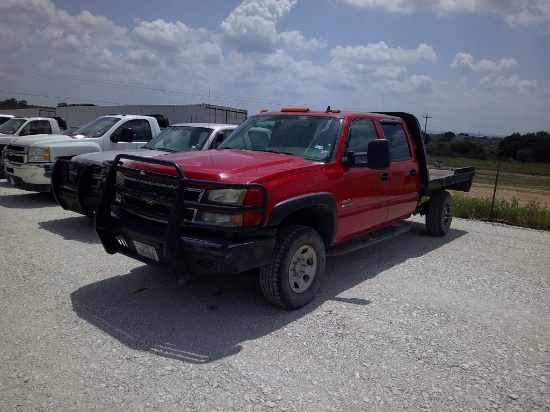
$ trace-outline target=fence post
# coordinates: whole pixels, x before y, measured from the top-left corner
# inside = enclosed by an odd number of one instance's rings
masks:
[[[499,175],[500,167],[500,158],[498,158],[497,165],[497,169],[495,181],[493,194],[490,211],[489,220],[490,221],[492,221],[493,211],[497,187]]]

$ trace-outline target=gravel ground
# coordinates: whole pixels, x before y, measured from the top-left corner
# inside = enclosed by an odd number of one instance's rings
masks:
[[[320,411],[550,411],[550,233],[479,222],[455,219],[452,230],[443,239],[426,236],[421,219],[413,218],[413,231],[348,255],[328,259],[326,276],[319,295],[311,305],[294,312],[280,310],[263,301],[256,273],[198,279],[179,286],[166,273],[119,255],[107,255],[97,240],[91,220],[60,208],[50,195],[29,193],[13,189],[3,179],[0,183],[0,334],[0,410],[7,411]]]

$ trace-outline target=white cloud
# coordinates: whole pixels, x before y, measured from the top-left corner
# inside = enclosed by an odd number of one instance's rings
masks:
[[[450,67],[465,71],[498,71],[502,70],[509,69],[517,65],[517,61],[512,58],[503,58],[498,61],[494,61],[485,59],[476,62],[471,54],[461,52],[456,54],[453,62]]]
[[[155,54],[148,50],[140,49],[132,50],[128,51],[125,55],[126,60],[133,63],[138,64],[144,64],[148,65],[152,63],[156,64],[157,60]]]
[[[352,73],[356,75],[371,75],[392,78],[396,79],[405,77],[406,69],[403,64],[407,62],[436,62],[436,56],[431,46],[424,44],[420,45],[415,49],[390,48],[385,42],[373,43],[364,46],[346,47],[338,46],[331,51],[331,66],[343,72]]]
[[[270,53],[274,52],[278,36],[276,25],[279,19],[288,13],[296,4],[298,0],[246,0],[237,7],[220,26],[223,41],[237,51],[244,54],[253,52]]]
[[[4,21],[7,23],[10,21],[18,24],[19,25],[29,25],[37,23],[48,23],[55,13],[55,6],[50,0],[3,0],[0,3],[0,16],[9,16],[9,20]]]
[[[422,75],[414,75],[409,78],[402,81],[391,81],[386,84],[386,87],[390,90],[397,93],[409,95],[412,94],[420,94],[424,95],[433,93],[434,89],[434,82],[432,78],[428,76]]]
[[[151,22],[136,20],[137,26],[131,31],[131,39],[143,45],[156,49],[179,51],[187,48],[191,45],[197,43],[209,33],[203,29],[195,30],[178,21],[174,23],[165,22],[162,18]]]
[[[314,49],[323,48],[327,46],[327,42],[323,40],[315,39],[306,40],[303,36],[299,31],[290,31],[288,32],[283,32],[279,34],[277,40],[285,46],[293,49],[302,50],[310,50]]]
[[[479,85],[485,89],[485,90],[502,92],[507,91],[518,92],[524,94],[528,94],[537,90],[537,82],[530,80],[522,80],[516,74],[509,77],[497,76],[493,73],[484,77],[479,81]]]
[[[385,42],[381,41],[377,43],[372,43],[365,46],[347,47],[338,46],[332,50],[331,55],[335,60],[344,60],[361,62],[367,64],[381,64],[411,61],[435,62],[436,56],[432,47],[425,44],[421,44],[415,49],[390,48]]]
[[[549,89],[543,75],[537,81],[496,75],[519,65],[514,58],[476,60],[466,52],[457,53],[452,61],[437,65],[437,56],[432,46],[422,43],[410,48],[392,47],[394,41],[383,41],[386,32],[369,32],[370,43],[349,46],[345,36],[355,28],[340,27],[342,37],[328,31],[305,35],[305,26],[282,28],[282,19],[292,12],[301,13],[296,0],[245,0],[215,29],[191,28],[193,22],[168,18],[148,21],[135,19],[128,28],[117,24],[115,20],[83,11],[75,15],[56,9],[51,0],[0,0],[0,49],[9,68],[0,72],[0,81],[25,96],[68,96],[75,101],[96,102],[139,102],[177,103],[206,101],[212,91],[212,103],[246,108],[253,113],[260,107],[277,108],[286,105],[307,105],[312,108],[334,107],[357,110],[382,108],[386,110],[454,111],[461,106],[465,117],[476,108],[475,118],[489,110],[501,113],[515,103],[514,111],[524,116],[537,111],[537,125],[548,121],[538,113],[548,113]],[[399,12],[414,12],[432,8],[437,12],[492,12],[507,16],[506,11],[520,10],[519,4],[535,4],[518,0],[452,1],[354,0],[355,4]],[[449,78],[449,63],[454,69],[490,74],[469,87],[455,86],[453,74]],[[524,14],[516,14],[516,26],[532,17],[534,8],[525,7]],[[538,6],[542,11],[545,4],[539,0]],[[347,13],[357,11],[347,7]],[[23,71],[37,71],[29,75]]]
[[[434,12],[440,14],[465,13],[490,13],[499,15],[505,21],[512,26],[516,26],[548,22],[550,21],[550,2],[547,0],[422,0],[418,1],[404,0],[342,0],[346,3],[355,7],[371,9],[382,9],[391,12],[396,12],[405,14],[409,14],[417,12]]]

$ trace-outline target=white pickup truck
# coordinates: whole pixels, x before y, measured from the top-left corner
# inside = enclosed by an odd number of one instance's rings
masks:
[[[9,142],[15,137],[28,136],[42,134],[60,134],[66,127],[66,123],[61,117],[18,117],[12,116],[0,125],[0,178],[5,178],[3,159],[5,154],[4,149]]]
[[[141,147],[162,131],[156,118],[151,116],[129,115],[107,115],[96,119],[78,129],[71,135],[43,135],[19,137],[14,137],[6,147],[7,151],[4,161],[6,176],[9,182],[17,188],[30,191],[41,192],[49,192],[51,188],[51,180],[52,172],[56,159],[61,156],[73,156],[86,153],[135,148]]]
[[[166,128],[158,135],[140,149],[129,149],[95,153],[89,153],[72,157],[59,157],[56,162],[52,174],[52,191],[57,201],[64,209],[83,214],[91,218],[93,217],[103,189],[103,184],[109,168],[116,156],[120,154],[153,157],[165,155],[170,153],[214,149],[238,126],[233,124],[182,123],[172,125]]]

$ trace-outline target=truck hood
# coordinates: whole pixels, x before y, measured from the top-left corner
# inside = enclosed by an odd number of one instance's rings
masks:
[[[103,165],[104,161],[112,162],[117,155],[122,154],[132,155],[144,157],[150,157],[169,154],[169,152],[163,151],[154,150],[146,149],[128,149],[124,150],[105,151],[90,153],[83,154],[75,156],[70,161],[76,162],[97,165]]]
[[[10,143],[15,145],[28,146],[38,146],[42,143],[47,143],[47,144],[59,142],[67,142],[72,141],[71,137],[64,135],[46,134],[48,135],[36,135],[19,137],[13,138]]]
[[[0,134],[0,144],[8,144],[14,137],[14,135],[12,134]]]
[[[315,162],[303,159],[302,157],[275,153],[230,149],[217,149],[213,150],[176,153],[162,156],[162,160],[177,163],[187,178],[220,182],[243,183],[263,183],[287,176],[324,169],[324,163]],[[136,161],[127,163],[127,167],[156,172],[164,174],[178,175],[174,167]]]

